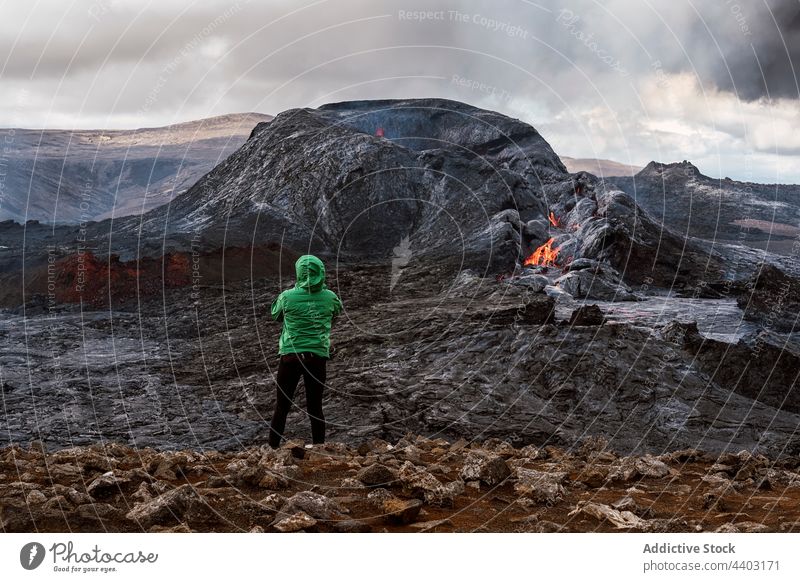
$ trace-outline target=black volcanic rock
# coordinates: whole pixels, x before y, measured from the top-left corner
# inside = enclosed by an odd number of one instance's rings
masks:
[[[443,265],[451,277],[466,267],[498,273],[513,271],[535,248],[554,235],[563,264],[572,256],[608,261],[628,281],[666,285],[719,277],[715,259],[682,237],[662,228],[622,192],[606,186],[590,173],[568,174],[553,150],[532,126],[500,114],[441,98],[390,101],[365,101],[331,104],[315,109],[292,109],[257,127],[242,147],[172,203],[144,215],[90,226],[90,236],[101,248],[125,258],[198,248],[208,250],[229,245],[247,246],[265,241],[349,263],[390,260],[401,269],[425,271],[432,262]],[[547,215],[555,211],[562,223],[548,227]]]
[[[743,244],[782,255],[791,254],[792,241],[800,232],[797,225],[800,218],[800,185],[762,184],[724,179],[716,179],[703,175],[696,166],[687,161],[667,164],[652,162],[634,176],[609,178],[606,182],[625,191],[658,222],[662,222],[675,232],[724,244]]]
[[[756,271],[737,298],[738,305],[744,312],[744,317],[750,320],[757,321],[767,328],[785,332],[789,332],[800,329],[800,280],[787,275],[776,267],[769,264],[762,264]]]
[[[722,279],[724,272],[721,257],[665,227],[638,206],[632,197],[608,184],[599,182],[593,175],[581,173],[572,180],[545,186],[544,191],[551,209],[565,235],[556,240],[561,253],[578,258],[593,259],[610,265],[620,273],[624,281],[641,285],[652,285],[670,288],[695,283],[702,280],[716,281]]]
[[[584,305],[573,311],[569,320],[569,325],[592,326],[602,325],[604,321],[604,315],[601,309],[595,304],[591,305]]]
[[[251,244],[255,240],[275,240],[292,247],[351,261],[390,256],[399,244],[417,261],[423,254],[471,264],[507,268],[520,258],[520,223],[545,216],[540,184],[568,178],[565,169],[545,140],[530,126],[497,113],[481,110],[461,103],[437,99],[359,102],[285,111],[270,122],[258,125],[245,145],[172,203],[145,216],[141,226],[146,239],[163,232],[172,243],[185,246],[193,235],[207,248],[227,244]],[[112,236],[127,246],[126,235],[139,231],[138,219],[116,222]],[[384,127],[384,137],[374,135],[377,127]]]

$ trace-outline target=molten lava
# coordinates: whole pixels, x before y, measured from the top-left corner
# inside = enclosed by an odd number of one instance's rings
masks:
[[[558,248],[551,248],[555,238],[550,238],[548,241],[536,249],[523,263],[524,266],[544,266],[549,267],[556,266],[555,261],[558,255]]]
[[[549,220],[550,224],[554,227],[560,227],[560,222],[557,218],[552,211],[549,214]]]

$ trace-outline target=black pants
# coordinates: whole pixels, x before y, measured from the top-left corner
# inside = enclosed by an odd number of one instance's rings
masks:
[[[302,376],[305,386],[307,410],[311,424],[313,444],[323,443],[325,438],[325,422],[322,409],[322,399],[326,376],[326,359],[310,353],[284,355],[280,357],[277,373],[277,397],[276,404],[270,427],[269,444],[274,448],[278,448],[285,429],[286,418],[290,410],[297,385]]]

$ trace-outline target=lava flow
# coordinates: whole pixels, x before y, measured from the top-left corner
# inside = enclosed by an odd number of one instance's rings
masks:
[[[553,212],[551,211],[548,218],[550,223],[553,227],[560,227],[560,222]]]
[[[555,262],[558,255],[558,249],[552,247],[555,238],[550,238],[547,242],[537,248],[523,263],[524,266],[541,266],[550,267],[557,266]]]

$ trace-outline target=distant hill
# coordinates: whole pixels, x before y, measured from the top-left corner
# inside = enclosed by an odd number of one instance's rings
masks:
[[[742,244],[782,255],[791,254],[794,240],[800,233],[800,185],[764,184],[712,178],[704,175],[690,161],[666,164],[653,161],[634,177],[618,177],[608,180],[627,193],[656,219],[679,233],[720,243]]]
[[[271,116],[255,113],[226,115],[162,127],[131,130],[54,130],[14,129],[12,142],[7,144],[4,189],[0,198],[0,220],[13,220],[21,223],[30,220],[52,223],[74,223],[143,213],[167,202],[187,189],[245,142],[257,123],[272,120]]]
[[[582,171],[588,172],[601,177],[624,176],[632,176],[642,170],[642,167],[629,165],[606,159],[582,158],[574,158],[561,156],[561,160],[567,168],[569,172],[574,173]]]

